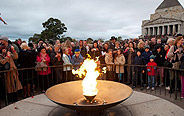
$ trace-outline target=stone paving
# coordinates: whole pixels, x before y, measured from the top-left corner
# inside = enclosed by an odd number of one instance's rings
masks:
[[[155,96],[139,92],[134,91],[133,95],[127,100],[124,102],[114,107],[108,109],[104,111],[103,116],[183,116],[184,114],[184,109],[170,102]],[[47,99],[47,97],[43,94],[35,96],[32,98],[28,98],[10,105],[0,110],[0,116],[78,116],[78,114],[74,111],[61,107]]]

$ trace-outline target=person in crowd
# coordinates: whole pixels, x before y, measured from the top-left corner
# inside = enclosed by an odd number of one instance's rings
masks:
[[[154,55],[156,56],[155,60],[155,64],[156,63],[158,67],[156,71],[156,76],[155,74],[156,78],[155,76],[156,80],[155,86],[159,85],[158,84],[158,80],[159,82],[158,77],[160,77],[160,86],[159,84],[160,87],[164,85],[163,83],[164,73],[163,64],[165,60],[164,52],[161,50],[162,48],[161,44],[160,46],[157,46],[156,51]]]
[[[75,49],[75,53],[72,57],[72,65],[74,65],[74,70],[76,70],[80,68],[80,66],[83,62],[83,58],[81,54],[80,55],[80,50],[79,49]]]
[[[122,76],[124,79],[124,75],[122,74],[124,74],[124,70],[125,58],[123,54],[122,55],[122,51],[120,47],[117,51],[116,55],[115,56],[114,63],[116,66],[116,75],[118,76],[118,80],[119,82],[123,82]]]
[[[144,48],[144,42],[142,41],[141,40],[138,44],[138,49],[141,53],[141,54],[145,51]]]
[[[143,58],[144,57],[146,65],[150,60],[150,56],[152,55],[152,52],[150,50],[150,46],[148,44],[146,47],[145,45],[145,50],[142,54]]]
[[[179,63],[181,56],[182,58],[183,50],[183,46],[182,48],[183,42],[183,38],[184,37],[180,36],[176,38],[174,42],[173,47],[172,45],[167,55],[167,58],[169,58],[173,66],[172,68],[177,69],[179,69],[180,61]],[[171,81],[171,84],[172,82],[170,89],[170,91],[168,92],[172,93],[174,88],[174,81],[175,81],[174,77],[178,79],[178,78],[174,76],[174,71],[170,71],[171,75],[170,73],[171,79],[170,77]]]
[[[183,99],[184,97],[184,72],[182,70],[181,75],[181,99]],[[184,69],[184,54],[183,54],[180,60],[181,63],[179,68],[182,69]]]
[[[13,46],[9,45],[8,42],[8,37],[4,36],[3,36],[1,37],[0,38],[1,47],[0,60],[0,64],[2,64],[6,70],[10,70],[10,71],[6,73],[5,81],[6,89],[7,94],[8,92],[8,97],[10,101],[12,100],[16,101],[17,100],[16,97],[16,93],[14,92],[18,92],[17,91],[22,89],[22,85],[19,79],[18,74],[17,67],[15,65],[14,60],[17,59],[18,59],[18,55]],[[14,96],[13,97],[13,98],[10,97]]]
[[[101,51],[99,47],[98,48],[98,44],[97,41],[94,41],[93,46],[90,50],[90,52],[89,53],[92,59],[95,59],[101,55]]]
[[[83,42],[85,49],[86,47],[87,53],[88,53],[90,49],[88,45],[86,40],[83,41]]]
[[[113,50],[114,50],[115,46],[116,38],[115,36],[112,36],[110,40],[110,43],[109,48]]]
[[[63,55],[62,59],[64,63],[62,64],[64,65],[63,69],[64,73],[63,71],[64,75],[63,77],[65,78],[64,81],[72,81],[73,80],[72,77],[72,64],[71,59],[68,48],[64,48],[63,51]]]
[[[150,51],[154,51],[154,50],[156,43],[156,38],[154,36],[152,39],[151,37],[151,42],[149,43],[150,49]]]
[[[113,53],[114,57],[117,53],[118,49],[121,49],[120,44],[120,42],[116,41],[115,46]]]
[[[167,48],[167,44],[169,48],[170,49],[167,49],[165,56],[165,60],[169,62],[171,62],[171,61],[168,57],[167,59],[167,54],[168,54],[171,47],[174,43],[174,39],[173,38],[169,38],[167,41],[167,43],[165,47]],[[164,69],[166,70],[164,71],[166,75],[166,89],[169,90],[170,90],[170,83],[171,75],[171,71],[169,70]],[[163,67],[169,67],[167,66],[169,65],[165,66]],[[172,67],[171,65],[170,68]]]
[[[68,53],[70,56],[71,58],[73,55],[72,49],[71,42],[68,40],[67,39],[64,46],[66,46],[64,47],[68,49]]]
[[[34,63],[35,65],[36,58],[35,53],[31,51],[32,50],[28,47],[27,43],[23,43],[20,45],[21,49],[18,55],[19,55],[18,61],[19,67],[20,68],[30,68],[35,66]],[[32,96],[31,95],[31,87],[33,87],[33,83],[34,79],[33,80],[34,75],[33,77],[32,72],[31,70],[28,70],[24,71],[20,71],[20,79],[24,89],[24,98]],[[26,58],[26,63],[25,61]]]
[[[150,56],[150,61],[147,65],[147,69],[148,75],[147,73],[148,77],[148,85],[147,89],[150,89],[152,87],[153,92],[155,89],[155,75],[157,64],[154,62],[155,56],[153,55]]]
[[[86,60],[87,54],[87,50],[84,46],[83,44],[83,40],[80,40],[79,43],[79,47],[80,53],[84,60],[85,58]],[[75,51],[75,50],[74,49],[74,51]]]
[[[50,80],[49,74],[51,74],[51,70],[50,67],[45,67],[48,66],[49,66],[50,60],[50,56],[47,54],[46,49],[44,46],[41,46],[39,49],[39,50],[38,54],[36,58],[36,62],[41,64],[43,68],[40,69],[42,70],[37,72],[37,73],[39,76],[40,82],[40,86],[42,90],[43,94],[50,86],[50,83],[48,82],[52,82]]]
[[[54,79],[54,83],[56,84],[64,82],[63,81],[63,68],[62,64],[63,66],[63,62],[62,58],[63,54],[62,50],[60,46],[60,43],[59,43],[55,44],[55,46],[54,50],[50,55],[51,61],[51,65],[56,66],[54,69],[55,74],[54,77],[55,75]]]
[[[134,67],[129,66],[132,65],[134,63],[134,59],[136,55],[136,51],[134,50],[134,46],[133,42],[129,42],[129,48],[128,46],[124,52],[126,60],[126,62],[128,65],[127,70],[128,76],[127,80],[127,84],[130,84],[132,79],[131,79],[133,75],[131,72],[133,72],[134,68]]]
[[[142,85],[144,85],[143,78],[143,73],[145,73],[144,67],[139,66],[135,66],[134,70],[133,83],[133,87],[134,89],[137,85],[138,80],[140,80],[141,89],[142,91],[144,86]],[[134,60],[134,65],[145,65],[145,61],[143,56],[142,58],[141,51],[139,50],[137,50],[137,54]]]
[[[106,79],[109,80],[114,80],[114,75],[112,74],[114,74],[113,70],[114,71],[113,63],[114,65],[113,60],[113,58],[112,49],[109,49],[107,54],[105,56],[105,62],[107,65],[107,72]]]

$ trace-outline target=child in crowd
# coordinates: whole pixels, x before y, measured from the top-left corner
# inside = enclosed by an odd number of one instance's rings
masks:
[[[114,62],[116,65],[116,73],[118,76],[118,78],[119,82],[123,82],[122,79],[123,73],[124,75],[124,70],[125,58],[123,54],[122,53],[121,49],[120,47],[117,51],[117,53],[115,57]]]
[[[143,81],[142,76],[143,78],[144,68],[143,67],[135,66],[134,70],[133,83],[133,88],[135,88],[137,86],[138,78],[140,78],[141,86],[141,90],[143,90]],[[137,55],[134,60],[134,65],[145,65],[145,62],[144,57],[141,56],[141,52],[139,49],[137,52]]]
[[[150,61],[147,65],[148,77],[148,85],[147,89],[149,89],[151,86],[153,91],[154,89],[155,91],[155,73],[157,65],[154,61],[155,57],[156,56],[152,55],[150,57]]]

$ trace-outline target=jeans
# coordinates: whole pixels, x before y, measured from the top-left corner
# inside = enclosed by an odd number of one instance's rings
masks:
[[[151,84],[152,84],[152,87],[155,87],[155,76],[148,76],[148,86],[151,87]],[[152,82],[152,83],[151,83]]]

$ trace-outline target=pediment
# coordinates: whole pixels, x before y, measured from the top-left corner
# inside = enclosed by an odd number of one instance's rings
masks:
[[[160,18],[150,21],[145,24],[145,26],[159,24],[161,24],[175,22],[181,22],[181,20],[169,18],[164,18],[160,17]]]

